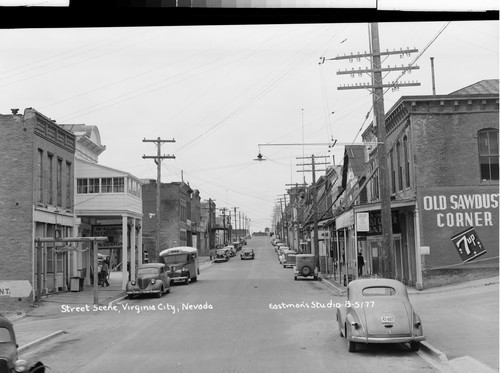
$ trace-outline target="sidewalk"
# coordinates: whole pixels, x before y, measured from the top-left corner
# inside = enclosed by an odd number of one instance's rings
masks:
[[[431,359],[442,372],[452,373],[479,372],[483,373],[498,372],[498,299],[499,277],[488,278],[427,289],[419,291],[412,287],[407,287],[410,299],[415,309],[423,321],[424,332],[427,338],[422,344],[420,355]],[[320,279],[322,283],[338,295],[345,296],[347,288],[330,276],[320,274]],[[495,299],[485,299],[484,304],[489,303],[489,309],[468,297],[472,293],[491,291]],[[488,338],[493,339],[495,343],[487,343]],[[485,365],[486,361],[486,356],[490,365]],[[476,312],[468,314],[469,309]],[[483,330],[489,327],[489,332]],[[494,364],[495,369],[490,368]],[[443,307],[438,307],[444,303]]]
[[[75,292],[70,291],[42,296],[41,302],[26,312],[14,313],[8,313],[4,315],[14,324],[19,353],[23,353],[32,348],[53,338],[63,335],[65,331],[58,328],[51,327],[44,327],[38,323],[36,328],[31,325],[31,321],[38,319],[46,319],[62,317],[65,315],[62,311],[64,306],[83,306],[88,305],[92,307],[94,303],[94,287],[90,286],[84,285],[83,291]],[[107,305],[126,296],[125,290],[122,289],[122,272],[111,272],[109,280],[110,287],[102,287],[98,286],[98,305]],[[212,263],[208,257],[200,257],[199,263],[201,271],[211,265]]]

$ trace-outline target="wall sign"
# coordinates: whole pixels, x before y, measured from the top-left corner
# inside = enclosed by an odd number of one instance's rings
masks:
[[[474,228],[472,227],[456,235],[451,238],[463,262],[468,262],[486,253],[486,251],[481,242]]]

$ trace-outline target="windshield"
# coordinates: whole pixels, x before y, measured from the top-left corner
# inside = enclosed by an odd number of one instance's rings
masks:
[[[156,268],[139,268],[137,274],[140,275],[144,275],[151,274],[155,275],[158,274],[158,269]]]
[[[0,327],[0,343],[5,342],[12,342],[10,331],[10,330],[4,327]]]
[[[163,257],[166,264],[175,263],[183,263],[188,261],[188,255],[186,254],[173,254],[171,255],[164,255]]]

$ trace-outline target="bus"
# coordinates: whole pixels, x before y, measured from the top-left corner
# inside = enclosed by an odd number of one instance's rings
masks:
[[[196,248],[184,246],[166,249],[161,251],[159,255],[165,265],[166,264],[170,269],[168,273],[171,283],[182,282],[187,285],[190,282],[196,282],[197,278],[200,273],[199,266],[198,250]]]

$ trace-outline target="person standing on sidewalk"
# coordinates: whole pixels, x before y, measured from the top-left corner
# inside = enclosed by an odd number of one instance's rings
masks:
[[[109,268],[106,260],[104,260],[102,266],[101,270],[102,282],[102,287],[107,286],[109,286],[108,277],[108,270]]]
[[[358,277],[361,277],[363,273],[364,261],[364,259],[361,253],[362,252],[358,252],[357,263],[358,261]]]

